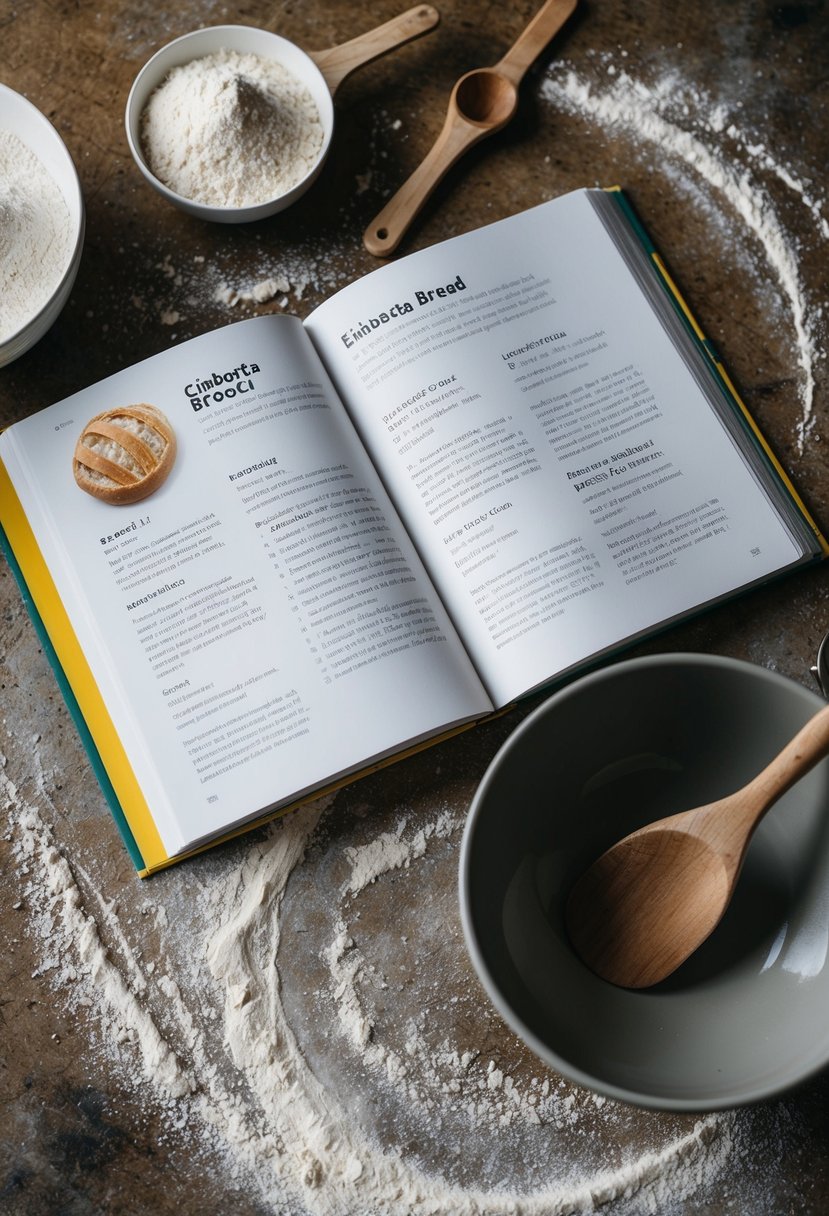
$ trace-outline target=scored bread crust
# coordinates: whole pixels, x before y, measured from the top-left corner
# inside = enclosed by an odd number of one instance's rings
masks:
[[[73,458],[73,474],[80,488],[100,500],[117,505],[129,504],[147,497],[159,488],[168,475],[175,459],[177,446],[175,434],[169,421],[157,407],[143,403],[111,408],[95,416],[87,423],[77,441]]]

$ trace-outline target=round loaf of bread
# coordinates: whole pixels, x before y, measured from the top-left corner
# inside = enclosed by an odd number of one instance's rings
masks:
[[[159,488],[169,473],[176,455],[176,438],[169,421],[159,409],[146,403],[111,408],[97,415],[86,424],[76,444],[73,460],[73,472],[77,484],[89,494],[106,502],[118,505],[133,503],[145,498]]]

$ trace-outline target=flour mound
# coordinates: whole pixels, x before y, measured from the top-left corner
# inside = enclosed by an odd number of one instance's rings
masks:
[[[59,187],[34,153],[12,132],[0,129],[0,342],[4,342],[17,332],[49,302],[70,262],[72,251],[72,227],[68,208]]]
[[[184,198],[215,207],[241,207],[262,204],[292,189],[314,168],[323,147],[323,131],[319,112],[308,90],[283,65],[256,55],[223,50],[174,68],[152,95],[142,116],[142,147],[149,166],[158,179]]]

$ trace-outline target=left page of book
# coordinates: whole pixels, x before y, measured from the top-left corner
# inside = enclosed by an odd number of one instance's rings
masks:
[[[59,658],[75,643],[102,704],[105,730],[88,723],[106,769],[113,731],[144,802],[125,813],[148,867],[268,810],[447,728],[491,711],[492,706],[299,321],[283,316],[241,322],[153,357],[11,427],[0,438],[0,455],[7,479],[0,495],[0,519]],[[76,442],[83,433],[101,459],[154,461],[160,433],[170,435],[175,454],[165,477],[145,498],[113,503],[107,478],[75,461]]]

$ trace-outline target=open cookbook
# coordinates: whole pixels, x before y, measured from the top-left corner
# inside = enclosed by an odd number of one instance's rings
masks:
[[[274,314],[246,320],[185,342],[17,423],[0,435],[0,517],[6,549],[137,868],[144,875],[377,765],[464,727],[702,608],[826,555],[827,545],[746,412],[619,191],[583,190],[384,266],[339,292],[304,320]]]

